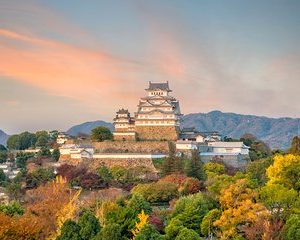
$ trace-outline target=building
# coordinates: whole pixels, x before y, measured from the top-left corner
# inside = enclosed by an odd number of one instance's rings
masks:
[[[114,119],[114,126],[115,130],[113,134],[114,136],[114,140],[123,140],[121,141],[130,140],[136,140],[136,136],[135,129],[134,120],[130,115],[129,111],[126,109],[121,108],[116,114],[116,116]]]
[[[70,138],[71,137],[67,134],[62,132],[60,134],[59,132],[56,142],[59,144],[65,144]]]
[[[146,140],[178,140],[180,122],[182,115],[180,111],[179,102],[169,94],[173,91],[169,89],[169,82],[161,83],[155,83],[149,82],[149,86],[146,90],[147,95],[141,98],[138,105],[138,109],[133,119],[128,111],[129,110],[120,109],[117,113],[114,123],[115,127],[114,138],[116,140],[131,140],[135,139]]]
[[[218,132],[214,131],[208,132],[201,132],[197,131],[194,127],[190,127],[188,128],[184,128],[182,129],[180,134],[179,137],[181,141],[193,141],[199,143],[210,142],[221,141],[221,136]]]

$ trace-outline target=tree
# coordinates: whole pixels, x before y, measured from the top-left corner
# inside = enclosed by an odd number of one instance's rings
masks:
[[[176,236],[175,240],[201,240],[200,236],[199,235],[197,232],[191,229],[186,228],[182,228],[179,233],[177,237]]]
[[[16,154],[16,164],[18,168],[24,169],[26,168],[26,164],[28,160],[29,159],[33,157],[33,154],[29,153],[26,153],[20,152]]]
[[[51,157],[51,153],[49,148],[47,147],[42,147],[38,153],[39,156],[50,157]]]
[[[300,215],[298,214],[292,214],[288,219],[284,228],[284,236],[286,240],[289,240],[300,239]]]
[[[60,157],[60,152],[58,148],[55,148],[52,153],[53,154],[51,154],[53,159],[56,161],[58,161]]]
[[[3,170],[4,169],[0,169],[0,184],[2,187],[7,180],[7,178]]]
[[[7,151],[7,149],[4,145],[0,144],[0,151]]]
[[[108,128],[101,126],[97,127],[92,130],[92,136],[91,134],[92,140],[97,141],[101,141],[99,142],[106,140],[112,140],[113,136],[111,132]]]
[[[22,150],[35,146],[36,140],[36,135],[32,133],[26,132],[24,132],[18,135],[13,135],[8,138],[7,143],[8,148],[12,150]]]
[[[250,147],[250,153],[249,151],[250,159],[253,160],[269,157],[271,154],[271,150],[267,144],[260,140],[255,137],[254,135],[247,133],[247,134],[242,135],[240,140],[244,142],[244,144]]]
[[[7,161],[8,155],[6,150],[0,150],[0,163],[3,163]]]
[[[140,232],[143,227],[148,223],[148,220],[149,216],[143,212],[145,211],[143,209],[139,215],[138,213],[138,220],[135,225],[135,228],[132,230],[131,231],[134,237],[134,240],[135,238]]]
[[[165,231],[166,234],[165,237],[166,240],[172,240],[176,238],[176,237],[179,233],[184,227],[182,222],[178,219],[176,218],[172,218],[169,224],[166,226]]]
[[[267,178],[266,169],[273,163],[273,159],[271,158],[267,158],[265,159],[257,160],[249,163],[246,168],[246,172],[248,179],[254,182],[257,186],[261,186],[265,184],[267,182]]]
[[[297,202],[298,194],[294,189],[289,189],[279,184],[268,184],[262,188],[260,193],[260,197],[264,204],[271,212],[273,217],[280,218],[284,220],[288,217],[293,210],[293,208]]]
[[[202,234],[207,237],[208,237],[211,235],[216,235],[216,228],[213,224],[216,220],[220,218],[221,212],[219,209],[212,209],[205,215],[202,221],[200,226],[201,230],[201,234]]]
[[[144,225],[136,236],[135,235],[135,240],[163,240],[162,234],[161,236],[158,231],[150,224],[145,224],[147,225]]]
[[[164,176],[176,173],[182,173],[183,171],[183,164],[181,158],[177,157],[176,154],[176,147],[174,143],[172,142],[168,142],[169,150],[168,157],[166,157],[163,163],[162,168],[162,173]]]
[[[190,195],[179,198],[177,202],[176,202],[172,213],[170,217],[173,218],[180,220],[180,221],[184,227],[198,231],[203,218],[207,213],[212,206],[213,204],[201,193]]]
[[[106,166],[102,166],[97,169],[97,173],[104,181],[108,183],[112,181],[113,177],[111,172]]]
[[[7,215],[9,216],[22,215],[24,214],[24,210],[20,204],[19,202],[14,201],[12,202],[7,205],[0,205],[0,212],[2,212]]]
[[[78,221],[78,225],[80,228],[80,236],[82,240],[87,240],[91,239],[95,236],[97,235],[97,234],[100,230],[100,225],[98,219],[91,213],[87,211],[88,212],[84,212],[82,216],[80,217]]]
[[[54,179],[55,177],[55,175],[52,168],[46,168],[48,169],[43,168],[39,168],[31,173],[27,174],[26,179],[26,187],[29,188],[34,188],[49,181]]]
[[[265,230],[265,224],[269,217],[269,213],[265,207],[261,204],[257,202],[257,193],[253,189],[249,188],[248,183],[246,179],[238,179],[235,183],[231,185],[227,188],[223,189],[220,196],[220,203],[223,211],[219,219],[214,222],[214,226],[221,230],[217,233],[220,235],[220,239],[224,240],[238,238],[245,236],[245,226],[248,231],[251,227],[256,229],[255,234],[256,239],[261,239],[263,234]]]
[[[46,132],[46,135],[39,135],[41,136],[37,137],[37,140],[35,146],[38,147],[46,147],[49,141],[49,136]]]
[[[274,162],[267,170],[267,175],[269,179],[269,183],[272,184],[274,183],[281,184],[288,188],[293,188],[297,191],[300,191],[300,156],[297,156],[289,154],[287,155],[278,155],[274,157]]]
[[[300,138],[299,136],[295,136],[292,140],[292,142],[290,148],[288,152],[291,154],[298,155],[300,155]]]
[[[6,187],[6,190],[8,194],[11,199],[18,200],[20,199],[22,195],[21,190],[21,183],[19,182],[13,182],[9,183]]]
[[[121,229],[120,225],[115,223],[111,223],[106,225],[102,228],[100,234],[99,232],[95,239],[96,240],[108,240],[106,239],[113,240],[118,240],[122,239],[121,230]]]
[[[205,180],[205,173],[203,168],[203,164],[200,158],[199,152],[196,150],[195,149],[192,153],[192,156],[188,163],[187,169],[186,172],[187,176],[196,178],[200,180]]]
[[[178,192],[177,187],[175,184],[166,182],[153,182],[155,183],[143,184],[139,184],[132,189],[132,193],[136,195],[140,195],[147,201],[152,203],[155,202],[168,202],[172,199],[178,196]]]
[[[61,229],[61,234],[55,239],[58,240],[81,240],[80,233],[80,228],[78,224],[74,221],[69,219],[63,225]]]

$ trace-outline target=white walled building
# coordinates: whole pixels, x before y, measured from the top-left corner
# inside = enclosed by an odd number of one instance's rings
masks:
[[[70,138],[70,137],[68,134],[64,133],[59,133],[56,141],[58,144],[65,144]]]

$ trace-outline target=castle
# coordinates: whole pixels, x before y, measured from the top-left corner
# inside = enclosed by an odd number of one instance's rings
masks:
[[[114,119],[114,125],[115,129],[114,133],[114,140],[128,141],[141,140],[177,140],[179,135],[179,128],[182,115],[180,111],[179,101],[170,95],[172,91],[169,87],[169,83],[155,83],[149,82],[149,86],[146,90],[147,95],[141,98],[139,102],[137,111],[132,118],[128,110],[124,109],[118,110]]]

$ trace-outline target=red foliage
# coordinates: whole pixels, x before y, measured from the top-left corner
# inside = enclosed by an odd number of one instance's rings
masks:
[[[179,187],[184,182],[187,177],[183,174],[170,174],[172,175],[168,175],[160,179],[159,181],[167,182],[176,184]]]
[[[57,174],[62,176],[66,178],[68,182],[69,181],[70,181],[85,174],[88,171],[85,168],[81,167],[77,167],[72,165],[64,164],[57,168]]]
[[[80,177],[79,183],[81,187],[88,189],[92,189],[103,188],[107,187],[108,184],[103,181],[98,175],[90,172],[86,173]]]
[[[185,180],[182,184],[179,189],[179,192],[181,192],[185,194],[193,194],[205,189],[204,182],[194,178],[189,178],[191,177],[185,179]]]
[[[149,218],[149,223],[153,225],[159,232],[163,232],[164,226],[164,224],[162,220],[158,216],[154,215],[150,215]]]

